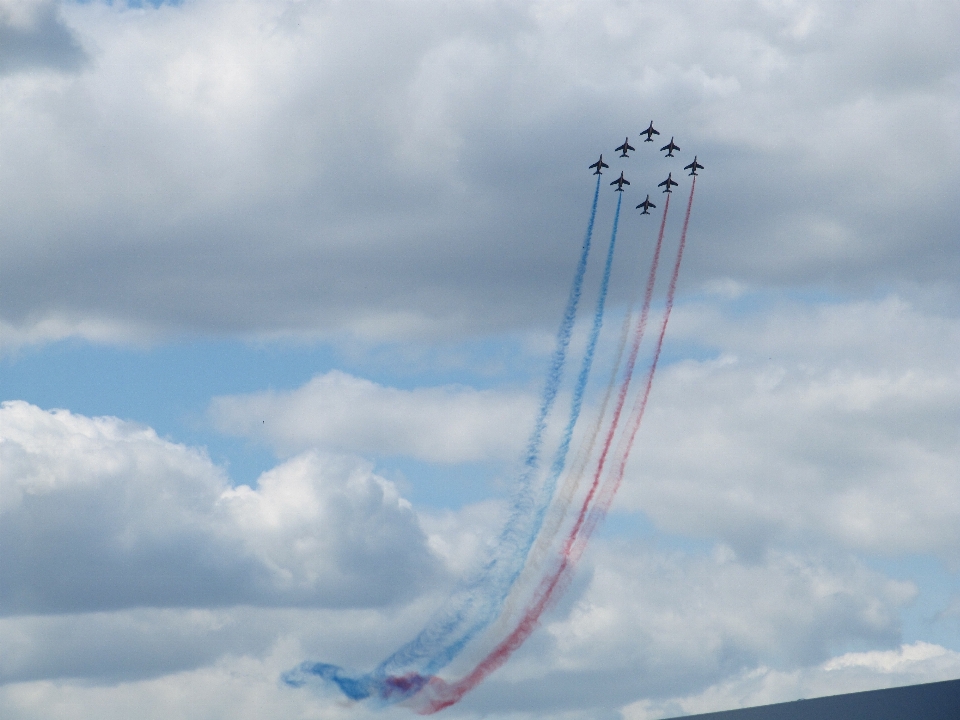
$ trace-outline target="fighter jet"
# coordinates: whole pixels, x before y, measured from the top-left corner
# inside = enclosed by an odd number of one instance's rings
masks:
[[[660,135],[659,131],[654,129],[652,119],[647,129],[641,132],[641,134],[646,134],[647,136],[644,142],[652,142],[652,135]]]
[[[671,136],[671,140],[668,144],[661,148],[661,151],[668,150],[666,157],[674,157],[673,152],[680,150],[680,147],[676,146],[674,142],[674,138]]]
[[[628,144],[628,136],[625,140],[624,144],[620,146],[615,149],[617,151],[621,151],[621,155],[618,157],[628,157],[628,151],[632,151],[636,149]]]
[[[703,166],[697,162],[697,158],[696,155],[692,163],[684,167],[683,169],[692,171],[688,175],[695,176],[698,174],[696,169],[704,169],[704,166]]]
[[[664,193],[668,193],[672,192],[671,186],[678,186],[677,182],[672,180],[672,173],[668,173],[668,178],[664,181],[658,184],[658,187],[662,187],[665,186]]]
[[[648,194],[645,200],[640,204],[635,207],[638,209],[642,207],[643,211],[640,215],[649,215],[649,208],[656,208],[656,205],[651,202]]]
[[[616,185],[618,186],[616,191],[623,192],[623,186],[631,184],[624,178],[624,174],[622,170],[621,176],[617,179],[610,183],[610,185]]]
[[[602,154],[601,153],[599,160],[595,163],[588,167],[592,169],[594,168],[597,170],[592,174],[601,175],[602,173],[602,168],[607,168],[610,166],[603,162]]]

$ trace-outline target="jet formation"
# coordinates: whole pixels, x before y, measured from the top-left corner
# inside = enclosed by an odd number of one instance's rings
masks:
[[[675,137],[671,136],[670,141],[659,150],[666,153],[665,157],[675,158],[674,153],[681,149],[675,142]],[[630,158],[629,152],[636,150],[629,143],[629,136],[627,136],[622,144],[614,150],[620,153],[619,158]],[[672,171],[665,180],[656,186],[664,188],[662,193],[671,193],[673,188],[680,184],[672,178]],[[682,168],[689,171],[689,176],[698,176],[698,170],[704,169],[703,165],[698,162],[697,156],[694,156],[693,161]],[[624,171],[621,171],[620,177],[610,183],[611,187],[615,185],[617,192],[624,192],[624,186],[631,184],[625,177]],[[636,206],[637,210],[642,208],[641,215],[650,215],[649,209],[658,207],[649,200],[651,195],[647,194],[645,200]],[[604,168],[610,167],[603,159],[602,153],[597,162],[589,165],[589,169],[594,170],[594,175],[601,175]],[[653,135],[660,135],[659,131],[655,129],[651,120],[647,128],[639,133],[646,136],[643,142],[653,142]]]

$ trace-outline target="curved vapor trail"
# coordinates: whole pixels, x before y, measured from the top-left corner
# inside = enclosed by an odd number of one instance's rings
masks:
[[[497,602],[489,611],[489,616],[478,622],[468,635],[463,636],[463,644],[487,628],[494,619],[500,615],[510,590],[523,569],[530,550],[540,533],[544,518],[555,493],[557,480],[563,472],[573,433],[581,412],[584,394],[591,370],[597,344],[602,327],[614,256],[623,195],[619,194],[618,200],[592,325],[581,366],[574,389],[570,414],[552,463],[549,474],[541,489],[533,516],[533,521],[522,546],[513,548],[517,562],[514,574],[505,586]],[[428,666],[431,675],[452,660],[455,654],[441,656],[444,665]],[[456,647],[457,654],[462,648],[462,644]]]
[[[565,540],[559,555],[557,567],[541,581],[533,600],[521,617],[514,630],[496,646],[473,670],[458,681],[448,682],[434,676],[421,685],[420,694],[413,700],[418,703],[417,712],[421,714],[432,714],[453,705],[491,673],[503,665],[534,631],[541,616],[559,589],[564,589],[571,579],[570,572],[582,553],[589,535],[581,537],[581,530],[593,531],[601,518],[593,514],[589,528],[584,527],[601,479],[606,460],[628,392],[642,337],[647,321],[653,288],[649,283],[625,371],[613,417],[590,489],[584,499],[576,520]],[[672,305],[692,199],[692,191],[681,244],[671,281],[668,299],[668,308]],[[662,241],[670,199],[668,195],[658,236],[658,246],[662,246]],[[664,316],[656,352],[658,358],[669,316],[669,310]],[[652,382],[654,364],[649,372],[647,386]]]
[[[583,544],[605,517],[613,500],[622,482],[631,450],[637,433],[642,422],[652,386],[653,379],[659,359],[668,322],[673,306],[681,261],[685,246],[687,232],[692,206],[697,176],[693,176],[690,193],[686,209],[677,256],[667,293],[663,317],[661,321],[660,330],[651,365],[648,371],[643,391],[637,396],[631,415],[632,421],[624,437],[625,442],[617,468],[601,492],[596,503],[592,509],[585,525]]]
[[[613,226],[592,326],[573,396],[570,415],[552,464],[550,473],[544,486],[537,512],[535,527],[540,535],[544,518],[555,492],[557,482],[565,467],[573,432],[580,416],[585,391],[592,365],[599,336],[602,328],[606,301],[613,261],[623,195],[619,194]],[[528,556],[531,546],[536,538],[530,537],[531,543],[525,548],[524,557]]]
[[[634,293],[623,320],[609,380],[605,388],[604,394],[592,425],[585,434],[584,440],[558,494],[557,498],[529,556],[523,573],[528,577],[535,575],[545,560],[565,518],[583,477],[599,436],[616,383],[633,320],[633,311],[637,297]],[[642,339],[646,323],[645,316],[649,314],[662,246],[664,217],[655,247],[644,291],[644,301],[640,315],[642,319],[638,326],[638,346]],[[514,596],[506,601],[498,626],[490,630],[495,637],[502,628],[513,621],[513,615],[520,596]],[[636,285],[637,290],[644,286]]]
[[[348,698],[358,700],[373,697],[392,702],[415,693],[422,687],[421,678],[432,676],[451,661],[473,637],[484,629],[495,619],[513,583],[518,576],[542,522],[543,512],[551,499],[536,491],[534,480],[540,465],[540,456],[547,419],[557,397],[579,302],[590,250],[599,196],[600,180],[598,176],[585,238],[564,314],[534,427],[524,457],[523,468],[511,506],[511,512],[487,562],[473,577],[463,583],[418,635],[380,663],[373,672],[356,675],[332,664],[307,661],[282,675],[283,682],[298,688],[315,676],[335,683]],[[578,379],[579,393],[575,392],[575,412],[579,414],[583,391],[593,354],[590,347],[590,362],[585,361]],[[615,220],[602,289],[602,300],[605,300],[617,229]],[[594,347],[599,332],[598,328],[590,335]],[[558,466],[556,457],[550,473]],[[618,202],[617,220],[622,196]],[[602,322],[602,308],[598,311]]]

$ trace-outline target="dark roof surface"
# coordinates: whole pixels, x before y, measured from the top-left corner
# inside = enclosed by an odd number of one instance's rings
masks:
[[[947,681],[817,698],[743,709],[687,716],[684,720],[934,720],[960,720],[960,680]]]

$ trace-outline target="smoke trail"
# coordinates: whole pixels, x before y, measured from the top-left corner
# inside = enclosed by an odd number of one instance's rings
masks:
[[[667,294],[664,312],[652,362],[647,374],[644,389],[637,397],[632,414],[632,422],[625,436],[626,440],[617,468],[610,481],[604,488],[594,507],[584,528],[582,544],[586,541],[605,516],[622,482],[630,453],[647,405],[667,326],[672,309],[679,272],[685,245],[695,188],[696,177],[694,175],[684,219],[677,256]]]
[[[523,572],[526,577],[531,577],[538,573],[554,541],[586,471],[587,464],[592,456],[616,383],[631,327],[637,295],[633,294],[622,323],[619,339],[609,380],[592,426],[585,434],[584,440],[557,496],[556,502],[550,509],[550,514],[535,543]],[[657,273],[662,244],[664,218],[655,248],[645,287],[641,318],[648,314]],[[495,637],[511,621],[519,596],[515,596],[506,602],[502,613],[491,633]],[[637,345],[642,338],[646,322],[645,318],[638,329]],[[637,292],[643,286],[636,285]]]
[[[527,510],[532,499],[528,494],[521,502],[514,500],[512,515],[499,539],[495,558],[501,560],[502,566],[495,568],[488,563],[469,589],[474,592],[483,585],[487,585],[480,605],[468,600],[476,610],[473,622],[452,642],[429,661],[422,670],[423,674],[432,675],[450,662],[470,640],[485,629],[497,617],[510,590],[523,568],[524,563],[543,523],[543,518],[552,500],[558,478],[563,470],[573,431],[578,420],[604,316],[604,311],[615,250],[622,199],[620,193],[617,205],[592,327],[574,390],[570,415],[550,469],[550,473],[540,490],[539,498],[531,510]],[[561,327],[564,338],[564,352],[569,344],[576,308],[576,304],[568,304],[568,312]],[[555,362],[550,373],[548,384],[552,384],[550,402],[555,399],[563,365]],[[579,298],[586,261],[587,239],[575,282],[577,298]],[[542,442],[546,413],[540,412],[535,431],[538,444]],[[528,451],[527,460],[528,474],[520,481],[532,489],[530,480],[536,467]],[[592,236],[596,211],[597,195],[596,190],[587,237]],[[380,668],[388,677],[391,670],[382,663]],[[496,573],[493,584],[489,580]]]
[[[618,201],[595,313],[591,330],[573,395],[571,410],[567,425],[564,430],[551,467],[551,472],[544,486],[535,524],[537,533],[542,526],[544,516],[554,494],[557,481],[564,469],[573,433],[581,412],[584,394],[589,377],[599,336],[602,328],[606,301],[614,255],[620,213],[623,195],[618,193]],[[525,555],[529,553],[530,546],[535,538],[531,537]]]
[[[557,535],[585,471],[600,431],[614,388],[631,326],[634,297],[622,322],[620,337],[610,378],[597,414],[593,424],[585,436],[585,444],[581,446],[558,494],[554,506],[550,508],[548,516],[523,569],[523,576],[530,578],[539,574],[551,546]],[[523,579],[518,579],[513,593],[506,601],[496,624],[490,628],[490,636],[497,637],[509,625],[513,623],[513,615],[521,598],[517,588],[526,585]]]
[[[630,452],[645,411],[673,304],[692,206],[696,180],[694,176],[688,201],[677,255],[668,289],[664,313],[653,358],[643,390],[635,403],[625,448],[611,482],[606,483],[594,507],[590,508],[591,497],[596,486],[600,468],[593,487],[584,502],[580,514],[561,551],[558,566],[552,574],[544,578],[531,604],[518,623],[514,631],[496,646],[473,671],[455,683],[447,683],[439,678],[431,678],[424,688],[424,697],[418,710],[419,714],[431,714],[457,702],[488,675],[504,664],[533,632],[542,614],[552,600],[571,580],[570,571],[579,559],[590,536],[605,516],[622,480]],[[589,509],[590,515],[585,521],[584,516]],[[607,442],[612,438],[612,426]]]
[[[515,629],[503,640],[468,674],[456,682],[450,683],[433,676],[424,684],[424,678],[417,678],[423,693],[415,698],[418,714],[431,714],[454,704],[492,672],[502,666],[533,632],[542,614],[554,597],[557,590],[565,587],[570,581],[569,572],[582,552],[585,543],[577,543],[601,479],[606,460],[628,392],[642,337],[646,326],[653,290],[653,283],[649,281],[618,398],[617,404],[591,486],[582,504],[579,514],[562,547],[557,567],[541,581],[531,604],[523,614]],[[657,247],[650,277],[655,278],[670,200],[668,195],[658,236]],[[675,288],[679,265],[679,255],[671,283],[671,293]],[[666,326],[664,322],[660,337],[661,344]]]
[[[525,452],[523,469],[512,501],[510,514],[489,559],[476,575],[463,583],[417,636],[387,658],[370,674],[353,675],[336,665],[308,661],[283,674],[282,680],[291,687],[300,687],[316,676],[335,683],[347,697],[357,700],[373,697],[392,702],[418,692],[424,681],[450,662],[473,637],[492,622],[520,571],[542,521],[542,515],[551,498],[541,491],[540,503],[535,502],[534,478],[537,471],[547,418],[556,400],[579,302],[591,244],[599,196],[600,180],[598,176],[585,238],[568,299],[534,427]],[[574,397],[575,411],[578,416],[587,378],[599,330],[595,314],[595,333],[591,332],[590,362],[584,362]],[[617,213],[605,270],[598,313],[601,322],[622,199],[618,201]],[[563,457],[559,461],[560,473],[567,449],[563,447]],[[550,473],[559,465],[556,457]]]
[[[629,390],[642,338],[645,332],[653,290],[653,283],[648,283],[642,308],[626,365],[616,404],[592,482],[569,537],[575,538],[584,522],[585,516],[599,485],[610,449]],[[659,252],[662,242],[670,201],[670,195],[667,196],[657,242],[658,250],[652,268],[651,276],[655,278],[656,266],[659,260]],[[565,547],[564,558],[569,549]]]

